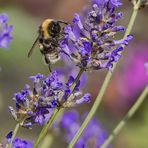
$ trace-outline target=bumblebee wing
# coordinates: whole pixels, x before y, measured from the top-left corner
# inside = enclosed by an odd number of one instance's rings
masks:
[[[31,48],[28,53],[28,58],[32,55],[34,47],[35,47],[39,39],[39,35],[34,42]]]

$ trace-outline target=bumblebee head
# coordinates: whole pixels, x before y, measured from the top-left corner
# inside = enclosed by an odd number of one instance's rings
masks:
[[[54,37],[58,35],[59,35],[60,31],[61,31],[61,27],[59,22],[57,21],[51,21],[48,26],[48,32],[50,36]]]

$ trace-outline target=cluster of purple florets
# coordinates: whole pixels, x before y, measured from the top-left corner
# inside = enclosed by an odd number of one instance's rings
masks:
[[[33,143],[32,142],[28,140],[24,140],[19,138],[14,138],[13,142],[12,143],[12,148],[32,148],[33,147]],[[12,132],[9,132],[7,136],[6,135],[7,143],[8,144],[9,144],[12,137]],[[0,147],[3,148],[3,145]]]
[[[16,110],[14,110],[10,105],[9,109],[14,118],[19,121],[25,117],[25,121],[24,119],[22,125],[26,127],[30,127],[34,124],[38,124],[42,125],[44,124],[46,120],[46,116],[50,113],[51,110],[57,108],[57,109],[60,107],[67,108],[90,101],[90,94],[88,94],[88,93],[83,96],[79,89],[79,86],[80,82],[78,82],[73,91],[70,88],[73,83],[74,79],[72,76],[69,77],[68,82],[64,82],[60,80],[56,71],[55,71],[50,74],[50,75],[46,77],[41,74],[38,74],[34,76],[29,77],[33,82],[33,88],[29,85],[25,85],[25,89],[18,93],[15,93],[13,98],[16,104]]]
[[[4,13],[5,14],[0,14],[0,48],[8,48],[9,45],[12,39],[12,38],[11,34],[10,34],[13,28],[13,26],[12,25],[8,25],[7,23],[8,19],[7,15]]]
[[[74,148],[83,148],[88,147],[99,148],[104,142],[106,138],[106,133],[102,128],[100,124],[96,119],[92,119],[85,130],[84,131],[82,135],[75,145]],[[80,118],[77,112],[75,111],[71,111],[64,113],[64,114],[60,122],[60,127],[65,130],[66,136],[66,140],[68,144],[72,139],[80,127],[80,122],[81,120],[82,122],[84,117],[80,120]]]
[[[72,61],[76,63],[76,65],[85,70],[98,70],[104,68],[108,68],[111,72],[113,65],[113,63],[118,61],[118,60],[121,56],[119,53],[123,50],[123,46],[126,45],[127,46],[129,41],[132,39],[132,35],[128,35],[124,38],[119,40],[116,40],[115,36],[117,32],[124,31],[124,27],[122,26],[116,26],[116,24],[117,20],[123,16],[121,12],[115,12],[115,8],[122,5],[122,3],[118,0],[93,0],[92,3],[92,7],[85,13],[85,17],[80,15],[76,13],[74,16],[72,24],[67,25],[64,30],[65,36],[65,37],[60,44],[63,51],[68,53]]]

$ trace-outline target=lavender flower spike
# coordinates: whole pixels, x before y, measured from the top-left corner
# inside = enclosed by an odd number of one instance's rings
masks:
[[[16,104],[16,110],[11,107],[10,105],[9,110],[10,111],[15,120],[21,120],[25,118],[24,123],[23,121],[22,126],[30,128],[33,124],[37,124],[42,125],[46,122],[46,118],[53,110],[53,109],[61,107],[72,107],[80,104],[89,102],[90,100],[90,94],[88,94],[88,93],[83,96],[79,89],[80,82],[75,86],[74,90],[71,90],[70,88],[74,80],[75,79],[71,76],[69,77],[68,82],[65,83],[64,81],[60,80],[60,79],[57,72],[55,71],[50,74],[50,75],[46,77],[42,74],[38,74],[34,76],[29,77],[32,82],[33,80],[33,88],[29,85],[25,85],[25,89],[18,93],[14,93],[14,100]]]
[[[33,148],[33,143],[27,140],[23,140],[19,138],[15,138],[12,143],[13,148]]]
[[[117,20],[123,16],[121,12],[115,12],[116,7],[118,7],[122,5],[122,3],[118,0],[92,0],[92,4],[90,10],[89,8],[85,16],[81,16],[77,13],[75,14],[73,19],[73,23],[68,25],[64,28],[65,38],[61,41],[60,45],[63,50],[68,54],[72,61],[73,61],[77,64],[76,65],[85,70],[97,70],[105,68],[112,70],[113,63],[119,61],[117,60],[121,57],[119,53],[123,50],[124,45],[127,46],[129,41],[132,39],[132,35],[128,35],[124,38],[119,40],[116,40],[115,36],[118,32],[122,32],[126,29],[122,26],[116,26],[116,24]]]
[[[93,119],[88,125],[81,137],[80,137],[78,141],[75,145],[74,148],[86,148],[84,147],[93,148],[99,148],[104,142],[107,136],[105,130],[100,126],[99,122],[94,119]],[[80,126],[78,113],[74,111],[68,111],[70,112],[65,112],[60,122],[60,125],[62,129],[66,132],[66,140],[68,144],[76,133]]]
[[[12,148],[33,148],[33,143],[32,142],[27,140],[23,140],[19,138],[14,138],[14,140],[12,142]],[[8,144],[9,144],[12,137],[12,131],[8,133],[6,137],[7,143]]]
[[[12,36],[10,34],[11,30],[12,32],[13,26],[10,25],[10,27],[7,23],[8,19],[7,14],[3,13],[4,14],[0,14],[0,48],[8,48],[9,45],[12,39]]]

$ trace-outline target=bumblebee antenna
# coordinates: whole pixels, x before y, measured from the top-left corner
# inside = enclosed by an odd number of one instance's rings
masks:
[[[60,20],[57,22],[68,25],[70,23]]]

